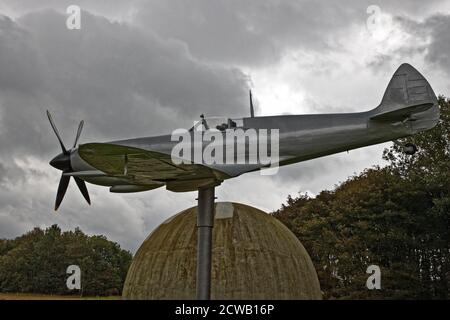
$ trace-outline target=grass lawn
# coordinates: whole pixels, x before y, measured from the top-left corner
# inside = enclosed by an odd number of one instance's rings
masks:
[[[121,300],[121,296],[95,297],[89,297],[71,296],[49,295],[39,294],[17,293],[0,293],[0,300]]]

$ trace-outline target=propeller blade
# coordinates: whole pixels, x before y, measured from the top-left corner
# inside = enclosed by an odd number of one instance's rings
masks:
[[[78,187],[85,199],[88,203],[89,205],[91,204],[89,195],[88,190],[84,181],[78,177],[74,177],[75,180]]]
[[[79,125],[77,132],[76,138],[74,143],[73,148],[75,148],[78,142],[78,140],[81,134],[83,128],[84,122],[83,120],[82,120]]]
[[[68,152],[65,147],[63,143],[58,130],[55,124],[49,111],[47,109],[47,115],[54,132],[55,132],[56,135],[61,146],[61,148],[64,154],[68,154]]]
[[[56,198],[55,207],[55,211],[57,211],[62,201],[67,190],[68,185],[70,180],[70,176],[66,176],[62,175],[59,184]]]

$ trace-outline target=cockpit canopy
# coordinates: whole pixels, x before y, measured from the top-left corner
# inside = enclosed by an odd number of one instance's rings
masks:
[[[243,119],[232,119],[224,117],[210,117],[206,118],[202,115],[200,120],[196,122],[190,131],[200,131],[213,130],[224,131],[228,129],[234,129],[243,126]]]

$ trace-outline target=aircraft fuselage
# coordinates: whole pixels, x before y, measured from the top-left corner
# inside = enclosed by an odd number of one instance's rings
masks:
[[[263,129],[279,129],[279,165],[281,166],[308,160],[332,154],[385,142],[411,135],[415,131],[410,121],[402,121],[387,123],[370,120],[371,112],[354,113],[305,115],[290,115],[243,118],[244,128]],[[171,140],[171,135],[161,135],[163,136],[147,137],[109,142],[118,145],[124,145],[146,150],[151,150],[170,155],[177,142]],[[222,172],[230,177],[234,177],[248,172],[258,170],[262,166],[255,164],[211,164],[206,166]],[[126,184],[126,182],[117,177],[98,176],[88,177],[80,177],[87,182],[105,186],[112,186]],[[97,170],[81,159],[76,148],[71,152],[71,163],[74,171],[94,171]],[[248,154],[248,148],[244,148]]]

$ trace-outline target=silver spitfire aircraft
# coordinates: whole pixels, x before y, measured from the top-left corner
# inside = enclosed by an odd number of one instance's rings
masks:
[[[85,199],[91,203],[85,182],[110,187],[110,192],[136,192],[154,189],[165,185],[168,190],[182,192],[198,190],[197,231],[197,268],[196,281],[197,299],[204,300],[210,299],[211,277],[212,233],[214,218],[215,187],[225,180],[266,167],[287,165],[340,152],[406,137],[434,127],[439,122],[439,109],[436,97],[429,83],[418,71],[408,64],[402,64],[391,79],[380,104],[372,110],[355,113],[302,115],[290,115],[254,117],[252,100],[250,95],[251,116],[239,119],[226,119],[219,121],[202,117],[199,123],[189,130],[185,130],[174,140],[174,134],[101,143],[77,144],[84,123],[80,123],[73,148],[67,151],[48,110],[47,115],[63,151],[51,161],[50,165],[62,171],[56,199],[55,210],[59,207],[67,189],[70,177],[74,178]],[[415,145],[404,145],[404,151],[410,155],[416,151]],[[262,161],[261,155],[266,156],[269,150],[271,155],[270,162]],[[270,131],[270,147],[259,142],[267,140]],[[185,140],[180,146],[179,137]],[[235,139],[238,132],[241,138]],[[200,143],[195,139],[201,136]]]
[[[369,111],[353,113],[267,116],[254,117],[252,104],[252,116],[239,119],[226,119],[215,128],[223,133],[241,129],[270,130],[277,129],[279,136],[279,154],[276,165],[282,166],[366,146],[377,144],[412,135],[434,127],[439,119],[439,109],[435,94],[426,79],[410,65],[402,64],[393,76],[381,102],[377,107]],[[77,144],[84,122],[80,123],[73,148],[67,151],[50,114],[46,111],[63,152],[50,161],[50,165],[63,171],[58,189],[55,210],[59,207],[67,188],[70,177],[74,178],[85,199],[90,203],[89,195],[84,181],[98,185],[110,187],[110,191],[119,193],[144,191],[158,188],[165,185],[168,190],[178,192],[193,191],[210,186],[217,186],[224,180],[266,167],[268,163],[208,163],[191,159],[181,161],[173,161],[172,151],[179,141],[173,141],[172,135],[166,135],[100,143],[81,144],[77,149]],[[243,151],[249,156],[248,140],[244,140],[244,148],[234,147],[235,152]],[[405,152],[412,153],[416,152],[415,145],[405,145]],[[201,125],[208,128],[208,119],[202,118]],[[193,137],[196,130],[194,128],[188,131]]]

